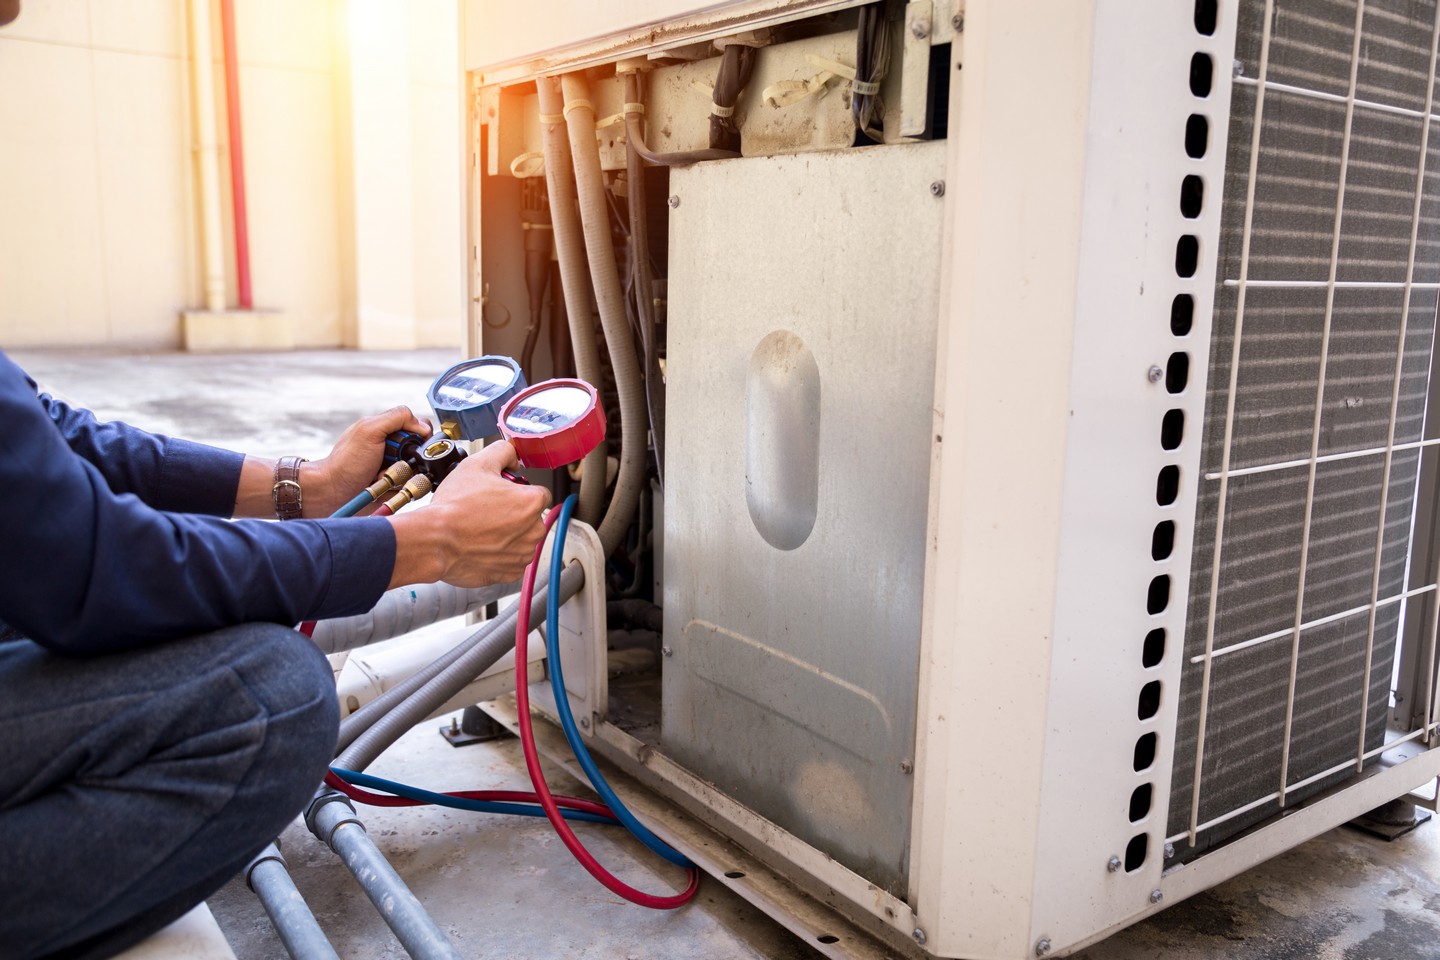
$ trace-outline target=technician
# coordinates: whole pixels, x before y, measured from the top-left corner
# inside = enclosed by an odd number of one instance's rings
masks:
[[[499,471],[517,464],[510,444],[497,443],[461,463],[425,508],[383,518],[323,519],[379,474],[385,435],[402,428],[428,434],[430,427],[401,406],[348,427],[325,460],[275,462],[108,423],[47,395],[8,357],[0,355],[0,667],[0,958],[109,957],[177,919],[228,881],[299,813],[321,779],[336,744],[338,714],[332,674],[325,658],[293,626],[303,620],[362,614],[390,587],[441,580],[467,587],[515,579],[541,537],[546,490],[505,481]]]

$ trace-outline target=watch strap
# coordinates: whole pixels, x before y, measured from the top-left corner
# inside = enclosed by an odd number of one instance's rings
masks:
[[[299,467],[306,459],[295,456],[284,456],[277,461],[274,471],[274,484],[272,494],[276,518],[282,521],[296,519],[301,516],[303,508],[303,499],[301,486],[299,480]]]

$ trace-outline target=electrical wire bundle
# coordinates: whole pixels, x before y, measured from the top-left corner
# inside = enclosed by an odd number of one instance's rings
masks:
[[[889,69],[889,37],[884,14],[884,3],[877,3],[860,8],[856,60],[856,77],[852,84],[851,109],[856,128],[874,141],[880,141],[883,136],[883,102],[879,96],[880,85]]]

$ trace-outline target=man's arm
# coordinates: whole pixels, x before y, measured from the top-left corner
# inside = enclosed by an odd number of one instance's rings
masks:
[[[382,413],[359,420],[344,431],[327,458],[301,464],[299,480],[302,490],[304,518],[327,518],[377,478],[381,468],[386,437],[398,430],[406,430],[428,437],[432,429],[406,406],[398,406]],[[272,494],[275,461],[247,454],[242,464],[232,510],[235,517],[274,517]]]

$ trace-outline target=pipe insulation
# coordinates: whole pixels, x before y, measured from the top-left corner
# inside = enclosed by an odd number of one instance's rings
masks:
[[[518,581],[475,589],[459,588],[443,583],[413,585],[387,591],[372,610],[365,614],[316,622],[311,640],[326,655],[343,652],[402,635],[437,622],[465,614],[518,591]]]
[[[316,837],[327,844],[339,856],[409,955],[417,960],[462,960],[461,956],[369,837],[348,800],[338,793],[327,791],[315,800],[306,815],[306,823]]]
[[[564,102],[563,113],[567,124],[586,252],[597,304],[615,378],[621,413],[621,440],[620,465],[614,493],[598,532],[604,555],[608,557],[620,543],[633,518],[646,477],[646,427],[649,420],[645,392],[629,324],[614,249],[595,124],[596,117],[586,81],[578,74],[565,74],[561,79]]]
[[[586,252],[577,207],[578,203],[570,147],[562,121],[564,104],[560,81],[556,78],[541,78],[537,84],[547,187],[556,254],[570,332],[576,375],[596,387],[602,383],[600,357],[593,330],[591,296],[586,274]],[[602,442],[582,460],[577,519],[593,526],[599,522],[603,509],[607,472],[607,445]]]
[[[337,757],[333,765],[347,770],[362,771],[401,736],[461,690],[513,648],[518,608],[518,601],[432,665],[384,694],[344,720],[341,725]],[[559,587],[559,600],[562,604],[580,590],[586,580],[580,564],[571,564],[564,570]],[[535,590],[530,609],[532,623],[541,623],[544,615],[548,586]],[[523,667],[517,664],[517,679]]]
[[[271,843],[252,861],[245,871],[247,885],[256,894],[280,937],[287,952],[295,960],[339,960],[338,955],[288,873],[285,862],[276,844]]]

